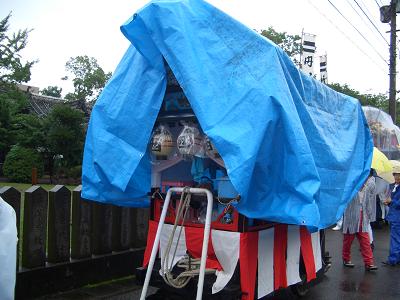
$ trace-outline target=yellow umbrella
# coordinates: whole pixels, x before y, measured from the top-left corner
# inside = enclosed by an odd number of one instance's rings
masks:
[[[375,147],[374,146],[373,153],[373,157],[371,167],[372,168],[376,171],[377,175],[385,180],[390,183],[394,183],[394,178],[392,174],[393,172],[393,168],[392,164],[386,156],[379,150]]]
[[[373,156],[371,168],[375,169],[375,170],[378,174],[381,173],[392,172],[393,169],[392,164],[386,156],[379,150],[375,147],[374,146],[373,152]]]

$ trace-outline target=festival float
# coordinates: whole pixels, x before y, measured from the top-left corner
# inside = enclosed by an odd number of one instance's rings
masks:
[[[287,55],[273,43],[204,1],[177,0],[171,1],[152,1],[132,16],[120,29],[131,44],[95,105],[91,114],[84,152],[82,184],[82,198],[129,207],[151,207],[147,241],[142,267],[137,270],[137,279],[143,283],[141,299],[145,299],[150,285],[193,299],[216,297],[227,299],[259,299],[278,289],[291,287],[300,295],[329,266],[323,230],[337,221],[342,215],[346,206],[362,185],[369,173],[372,157],[373,142],[359,102],[355,99],[338,93],[298,70]]]

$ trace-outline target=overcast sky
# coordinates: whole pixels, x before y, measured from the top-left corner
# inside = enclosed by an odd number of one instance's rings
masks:
[[[301,35],[302,30],[316,35],[317,54],[328,54],[328,82],[346,83],[351,87],[364,93],[387,93],[389,85],[388,74],[389,42],[389,24],[380,23],[378,5],[386,5],[391,1],[387,0],[289,0],[282,1],[261,0],[208,0],[208,2],[216,6],[252,29],[265,29],[271,26],[278,31]],[[23,54],[23,58],[31,60],[36,59],[40,61],[33,67],[30,85],[44,88],[50,85],[63,86],[63,95],[72,90],[70,85],[59,79],[66,75],[65,64],[70,57],[85,55],[95,57],[105,71],[113,71],[127,48],[128,42],[118,28],[138,9],[148,2],[144,0],[123,0],[105,1],[83,0],[3,0],[0,9],[0,18],[4,18],[11,10],[10,32],[25,28],[34,29],[30,34],[27,47]],[[364,12],[359,9],[358,5],[362,7]],[[364,11],[370,19],[365,16]]]

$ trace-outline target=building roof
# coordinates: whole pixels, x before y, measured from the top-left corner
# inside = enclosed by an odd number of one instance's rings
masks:
[[[69,101],[62,98],[58,98],[39,94],[35,93],[28,93],[28,99],[31,113],[34,113],[40,117],[44,117],[50,113],[54,105],[59,104],[65,104],[76,109],[83,111],[85,113],[85,117],[88,113],[85,103],[83,108],[81,101],[75,100],[77,101]]]

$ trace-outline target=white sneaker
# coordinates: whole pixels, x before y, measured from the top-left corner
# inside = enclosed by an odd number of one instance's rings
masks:
[[[341,229],[341,227],[337,225],[336,226],[332,228],[332,230],[337,231]]]

